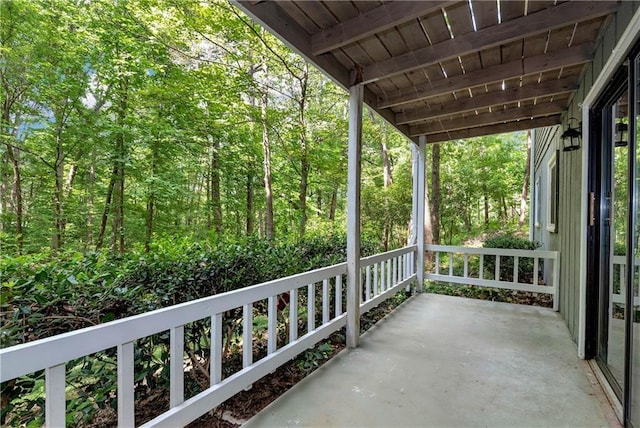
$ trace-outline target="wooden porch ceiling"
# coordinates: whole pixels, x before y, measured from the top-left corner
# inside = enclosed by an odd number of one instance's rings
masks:
[[[491,0],[425,1],[307,1],[254,1],[240,0],[235,4],[320,68],[345,89],[358,81],[365,83],[365,102],[410,138],[425,135],[429,143],[546,126],[560,123],[562,113],[566,111],[586,66],[593,58],[596,41],[610,16],[616,12],[619,1]]]

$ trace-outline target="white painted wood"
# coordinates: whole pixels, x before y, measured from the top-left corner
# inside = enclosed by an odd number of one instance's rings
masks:
[[[170,328],[170,407],[172,408],[177,406],[184,401],[184,326],[178,326]]]
[[[421,293],[424,285],[425,255],[424,224],[425,222],[425,206],[426,166],[426,146],[427,140],[425,135],[419,137],[417,152],[418,159],[417,170],[418,174],[417,187],[417,216],[416,220],[417,228],[417,243],[416,262],[417,276],[416,293]]]
[[[559,304],[560,294],[559,290],[560,282],[560,268],[559,270],[560,264],[559,255],[553,262],[553,286],[554,290],[553,309],[555,312],[559,311]]]
[[[268,338],[267,345],[267,353],[270,354],[276,351],[277,345],[277,302],[278,296],[271,296],[268,300],[268,321],[267,334]]]
[[[307,286],[307,333],[312,332],[315,328],[315,284],[312,283]]]
[[[228,377],[218,384],[200,393],[176,407],[171,409],[154,419],[146,423],[141,427],[172,427],[183,426],[214,408],[227,399],[249,386],[323,339],[345,326],[346,322],[346,313],[315,330],[312,334],[304,336],[298,340],[281,348],[276,352],[254,363],[251,370],[243,370]]]
[[[426,274],[425,277],[430,280],[456,283],[466,285],[474,285],[497,288],[501,288],[538,293],[550,294],[554,295],[555,291],[554,287],[546,286],[535,286],[528,284],[519,283],[517,284],[510,281],[499,281],[493,280],[472,278],[472,277],[465,278],[457,276]]]
[[[295,342],[298,338],[298,289],[297,288],[290,290],[290,299],[289,306],[290,310],[289,319],[289,342],[291,343]]]
[[[454,255],[455,254],[451,252],[448,254],[449,258],[449,275],[452,276],[453,276]]]
[[[389,288],[379,295],[375,297],[368,301],[361,304],[361,309],[362,313],[365,313],[402,290],[402,289],[416,280],[416,275],[412,275],[412,276]]]
[[[557,257],[558,253],[555,251],[542,250],[538,249],[534,250],[505,249],[497,248],[486,248],[464,247],[440,245],[429,245],[425,248],[430,251],[450,252],[462,254],[466,253],[471,254],[498,255],[503,256],[536,257],[554,259]]]
[[[364,86],[359,83],[350,88],[349,114],[347,201],[347,324],[346,339],[348,348],[354,348],[359,345],[360,329],[360,239],[361,152],[363,98]]]
[[[366,267],[366,273],[365,278],[366,276],[365,283],[365,300],[370,300],[371,296],[371,266],[369,265],[367,266]]]
[[[435,256],[436,254],[435,261],[435,273],[438,274],[439,274],[440,268],[440,253],[439,251],[435,251]]]
[[[411,228],[410,235],[407,244],[410,245],[417,244],[417,223],[418,201],[418,195],[419,191],[418,184],[419,177],[418,176],[418,163],[419,165],[418,149],[417,145],[412,142],[410,144],[412,156],[412,205]]]
[[[45,368],[63,363],[160,332],[201,319],[208,318],[213,314],[222,313],[242,306],[248,302],[258,301],[287,291],[294,288],[329,277],[344,274],[346,270],[346,264],[342,263],[337,265],[267,282],[222,294],[216,295],[91,327],[7,348],[0,349],[0,381],[4,382]],[[39,355],[37,359],[30,356]]]
[[[395,257],[390,260],[392,265],[392,285],[397,283],[398,274],[397,257],[396,259]]]
[[[513,276],[513,281],[514,283],[518,283],[519,258],[518,256],[514,256]]]
[[[500,255],[496,255],[495,267],[494,280],[499,281],[500,279]]]
[[[538,285],[539,281],[539,259],[538,257],[534,257],[534,261],[533,282],[534,285]]]
[[[380,264],[380,273],[381,277],[379,291],[378,295],[379,294],[383,292],[384,292],[385,288],[386,277],[385,273],[386,261],[382,261]]]
[[[378,263],[376,263],[372,266],[374,266],[373,273],[374,278],[373,279],[373,297],[374,297],[378,295],[379,285],[379,280],[378,273],[380,268]]]
[[[390,288],[393,286],[392,279],[392,260],[387,260],[386,264],[387,264],[386,270],[387,276],[386,284],[385,286],[385,290]]]
[[[253,303],[243,305],[243,343],[242,347],[243,355],[243,368],[249,367],[253,362]]]
[[[338,317],[342,315],[343,288],[342,287],[342,275],[338,275],[335,279],[336,281],[336,293],[335,316]]]
[[[222,343],[223,339],[222,330],[223,325],[222,314],[217,314],[211,317],[211,357],[210,380],[210,385],[213,386],[222,381]]]
[[[134,385],[134,342],[128,342],[117,347],[117,392],[118,414],[118,426],[123,427],[131,427],[135,426],[135,413],[134,406],[135,402]]]
[[[66,397],[65,393],[66,385],[65,377],[66,373],[66,364],[59,365],[45,368],[45,425],[48,427],[64,427],[66,424]]]
[[[483,279],[484,277],[484,254],[480,254],[479,257],[480,257],[479,264],[479,279]],[[437,271],[436,273],[438,273]]]
[[[465,253],[463,257],[464,258],[464,262],[463,275],[465,278],[468,277],[468,269],[469,259],[469,255]]]
[[[330,297],[329,288],[330,284],[328,279],[323,279],[322,298],[322,306],[323,310],[322,317],[322,323],[325,324],[329,322],[330,318]]]

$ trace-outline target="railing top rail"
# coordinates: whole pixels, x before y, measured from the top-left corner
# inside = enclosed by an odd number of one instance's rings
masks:
[[[424,250],[436,252],[443,252],[469,254],[495,255],[504,256],[510,256],[534,258],[557,259],[559,252],[555,251],[543,250],[538,249],[534,250],[509,249],[495,248],[480,248],[455,246],[435,245],[426,245]]]
[[[361,258],[360,263],[361,267],[366,267],[393,257],[395,257],[410,253],[416,250],[417,245],[410,245],[405,247],[370,256],[363,258]]]
[[[626,265],[627,256],[625,255],[614,255],[613,258],[613,263],[616,264]],[[635,260],[635,264],[639,266],[640,266],[640,257],[636,257]]]
[[[346,262],[335,265],[270,281],[225,293],[219,294],[95,326],[77,330],[43,339],[14,346],[0,350],[0,381],[4,382],[42,369],[60,364],[145,337],[221,313],[309,284],[346,273]]]

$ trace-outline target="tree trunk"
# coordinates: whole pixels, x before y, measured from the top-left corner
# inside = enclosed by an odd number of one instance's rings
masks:
[[[432,151],[431,184],[431,192],[430,196],[431,202],[431,221],[433,233],[433,244],[440,244],[440,147],[439,143],[431,144]]]
[[[308,157],[308,142],[306,118],[305,114],[308,91],[308,81],[309,77],[308,66],[305,62],[302,78],[299,79],[300,85],[300,97],[298,100],[299,113],[298,111],[298,123],[300,135],[300,172],[301,176],[299,194],[299,202],[300,218],[298,232],[299,237],[302,238],[305,234],[307,218],[307,205],[308,179],[310,171],[310,163]]]
[[[387,149],[387,130],[384,120],[382,123],[382,132],[380,145],[381,149],[381,155],[383,167],[383,184],[385,191],[385,202],[384,209],[385,207],[383,230],[383,249],[385,252],[389,250],[389,245],[391,230],[390,232],[391,227],[390,210],[387,191],[392,183],[393,181],[391,167]]]
[[[12,164],[13,176],[12,197],[16,221],[16,239],[17,253],[21,255],[24,241],[23,232],[23,210],[22,187],[20,165],[18,155],[11,146],[7,146],[7,153]]]
[[[254,231],[254,198],[253,175],[253,171],[250,166],[247,172],[246,193],[246,235],[252,235]]]
[[[88,200],[87,225],[87,245],[93,245],[93,228],[94,224],[95,200],[95,172],[96,152],[95,145],[93,146],[91,157],[91,161],[89,175],[89,191]]]
[[[51,243],[51,249],[55,255],[62,246],[63,232],[64,224],[62,208],[63,198],[63,186],[64,164],[64,158],[61,145],[61,129],[59,128],[57,132],[56,141],[56,157],[54,165],[55,183],[55,187],[53,205],[54,212],[53,221],[53,231]]]
[[[112,245],[113,251],[120,254],[124,254],[125,250],[124,211],[125,187],[125,159],[127,155],[126,151],[124,129],[127,110],[128,82],[125,81],[121,87],[120,99],[117,116],[117,122],[119,130],[116,136],[116,141],[114,167],[113,210],[112,223],[112,235],[113,233]]]
[[[220,143],[218,138],[214,137],[212,139],[211,164],[211,182],[210,186],[211,190],[211,208],[213,212],[213,227],[217,234],[223,233],[222,214],[221,194],[220,173],[220,159],[219,155],[220,147]]]
[[[434,243],[432,220],[430,205],[430,200],[428,187],[425,182],[424,191],[424,205],[425,209],[424,218],[424,241],[425,245],[430,245]],[[430,264],[433,262],[433,253],[429,251],[425,251],[425,261]]]
[[[114,166],[108,187],[106,196],[105,201],[105,205],[101,219],[100,227],[96,243],[96,249],[102,248],[108,219],[111,208],[113,193],[116,181],[117,168],[118,167]]]
[[[146,209],[145,236],[144,249],[146,253],[150,252],[150,246],[152,241],[155,200],[155,185],[154,181],[156,173],[158,158],[158,144],[155,140],[152,144],[152,155],[150,177],[151,178],[148,191],[148,197]]]
[[[487,193],[486,185],[483,185],[484,209],[484,221],[485,225],[489,225],[489,199]]]
[[[532,136],[531,134],[531,130],[527,130],[527,150],[525,171],[522,190],[521,194],[520,207],[519,226],[519,230],[522,230],[526,216],[526,212],[528,197],[528,192],[530,180],[531,156],[531,140]]]
[[[9,223],[7,219],[8,209],[8,201],[10,196],[9,183],[9,179],[8,166],[9,162],[8,155],[6,154],[1,157],[0,174],[0,231],[7,231]]]
[[[387,131],[386,122],[382,121],[382,130],[381,153],[383,165],[383,183],[385,189],[389,188],[393,181],[391,167],[387,149],[387,144],[388,136]]]
[[[337,207],[337,202],[338,186],[339,185],[335,184],[333,189],[332,194],[329,213],[329,218],[330,222],[335,220],[335,215]]]
[[[268,94],[265,88],[261,101],[262,142],[263,156],[264,181],[265,195],[265,234],[267,239],[273,239],[275,235],[274,232],[274,224],[273,201],[272,188],[271,165],[271,160],[270,143],[268,131],[267,113],[268,99]]]

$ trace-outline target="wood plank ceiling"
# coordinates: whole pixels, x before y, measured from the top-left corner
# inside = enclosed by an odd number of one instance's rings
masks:
[[[593,58],[596,42],[608,20],[618,7],[618,1],[558,1],[508,0],[418,1],[241,1],[235,2],[238,6],[321,69],[345,89],[356,82],[365,83],[365,102],[412,139],[424,134],[430,143],[559,124],[578,86],[579,80],[587,65]]]

